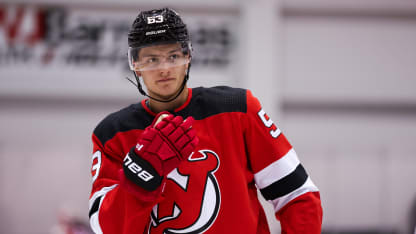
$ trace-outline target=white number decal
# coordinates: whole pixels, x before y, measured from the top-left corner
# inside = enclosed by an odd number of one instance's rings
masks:
[[[148,24],[159,23],[163,22],[163,16],[161,15],[155,15],[157,16],[153,16],[147,17],[147,22]]]
[[[97,151],[93,154],[92,159],[92,166],[91,171],[93,178],[92,177],[93,183],[96,180],[99,174],[100,169],[101,165],[101,152],[99,151]]]
[[[271,128],[270,133],[270,134],[273,138],[277,138],[281,133],[281,130],[278,128],[276,126],[273,121],[269,118],[263,109],[261,109],[258,113],[258,115],[262,121],[264,125],[268,128]]]

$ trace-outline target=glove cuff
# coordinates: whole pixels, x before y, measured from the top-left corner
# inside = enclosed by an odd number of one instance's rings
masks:
[[[154,205],[152,204],[158,203],[162,197],[163,189],[164,189],[165,179],[162,181],[162,185],[158,187],[155,191],[148,191],[138,186],[130,180],[126,178],[126,177],[122,168],[118,172],[119,179],[121,188],[125,190],[134,196],[142,202],[151,203],[150,207]]]
[[[162,176],[158,174],[154,167],[148,162],[139,156],[135,151],[135,147],[133,147],[124,159],[123,166],[123,170],[126,177],[128,179],[137,185],[144,189],[148,191],[153,191],[157,189],[161,185],[163,178]]]

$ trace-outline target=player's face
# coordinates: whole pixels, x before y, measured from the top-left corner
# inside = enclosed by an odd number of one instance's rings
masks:
[[[177,94],[179,92],[185,76],[189,62],[189,56],[183,54],[180,44],[167,44],[141,48],[139,54],[139,60],[141,64],[140,71],[136,71],[137,75],[142,77],[144,83],[150,96],[161,98],[166,100]]]

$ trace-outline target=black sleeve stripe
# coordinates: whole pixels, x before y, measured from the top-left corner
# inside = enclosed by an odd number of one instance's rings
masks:
[[[101,196],[96,199],[95,200],[89,212],[89,217],[90,219],[92,215],[98,211],[101,200],[103,196]]]
[[[284,196],[292,192],[302,186],[306,181],[308,177],[308,176],[304,168],[300,163],[293,172],[283,178],[264,188],[260,190],[261,193],[266,200],[273,200],[280,197]]]

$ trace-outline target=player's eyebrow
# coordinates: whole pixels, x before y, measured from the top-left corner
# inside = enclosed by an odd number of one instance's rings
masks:
[[[155,52],[151,52],[147,53],[146,52],[140,56],[143,57],[156,57],[161,55],[159,54],[152,54]],[[171,50],[168,52],[166,53],[169,54],[174,53],[182,50],[180,49],[182,48],[177,48],[172,50]]]
[[[160,55],[150,53],[148,54],[144,54],[140,56],[142,57],[156,57]]]
[[[174,49],[168,52],[169,53],[173,53],[179,51],[181,51],[181,48],[178,48]]]

